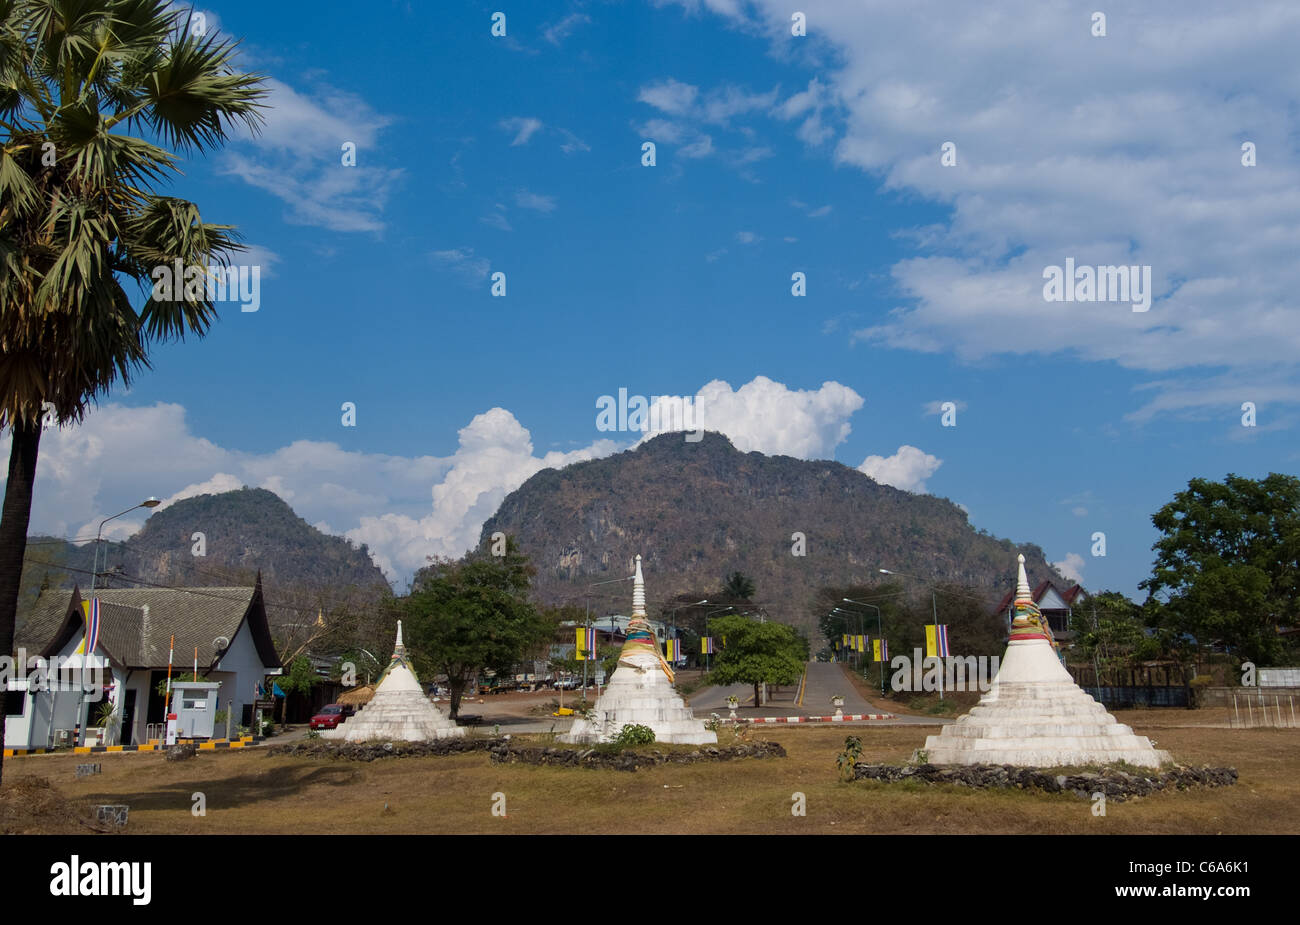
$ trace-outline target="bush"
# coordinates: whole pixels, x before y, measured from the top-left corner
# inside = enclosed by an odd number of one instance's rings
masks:
[[[637,724],[625,724],[612,742],[620,749],[643,745],[653,744],[656,740],[654,731],[649,727]]]

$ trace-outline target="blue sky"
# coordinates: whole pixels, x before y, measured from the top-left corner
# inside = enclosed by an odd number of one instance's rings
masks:
[[[1290,3],[1153,3],[1111,15],[1104,36],[1092,36],[1091,6],[1077,3],[803,3],[808,35],[791,37],[789,3],[530,3],[506,10],[506,37],[490,35],[493,4],[343,6],[228,2],[207,13],[211,26],[242,39],[246,64],[271,78],[267,130],[186,167],[175,193],[198,201],[207,220],[237,223],[264,275],[257,313],[229,304],[207,339],[157,350],[154,369],[109,397],[81,427],[45,436],[32,530],[79,537],[140,496],[179,497],[251,483],[276,490],[309,522],[367,544],[399,583],[429,554],[460,554],[503,497],[538,469],[623,450],[641,435],[596,430],[600,395],[698,395],[706,428],[724,430],[743,449],[838,460],[901,488],[951,497],[990,533],[1039,544],[1088,586],[1136,593],[1152,562],[1150,514],[1194,477],[1295,472],[1300,218],[1295,48],[1300,12]],[[1069,258],[1080,264],[1151,265],[1155,300],[1145,314],[1122,302],[1045,303],[1042,271]],[[507,296],[492,297],[488,273],[506,272]],[[951,400],[958,424],[944,428],[934,407]],[[807,296],[791,296],[792,272],[807,274]],[[357,427],[341,426],[341,404],[356,403]],[[642,142],[655,141],[657,165],[641,166]],[[1107,556],[1089,554],[1096,531],[1107,534]],[[357,144],[356,167],[341,164],[341,144]],[[1241,404],[1256,403],[1256,427],[1243,427]],[[1256,144],[1257,165],[1242,165],[1242,142]],[[941,165],[943,142],[956,144],[956,166]],[[141,525],[123,517],[118,536]]]

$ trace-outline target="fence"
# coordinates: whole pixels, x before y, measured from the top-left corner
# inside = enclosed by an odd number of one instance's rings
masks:
[[[1137,706],[1164,707],[1189,707],[1190,694],[1185,673],[1180,665],[1169,664],[1109,669],[1099,672],[1091,665],[1068,666],[1068,670],[1078,685],[1109,708],[1129,708]]]
[[[1299,726],[1295,706],[1295,696],[1289,695],[1267,694],[1258,689],[1254,691],[1232,693],[1233,706],[1231,725],[1235,728],[1254,728],[1258,727],[1295,728]]]

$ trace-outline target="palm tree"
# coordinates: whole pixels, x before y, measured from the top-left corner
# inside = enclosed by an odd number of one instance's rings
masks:
[[[0,654],[10,654],[42,425],[80,422],[89,405],[148,364],[153,343],[204,335],[217,314],[206,292],[174,292],[159,300],[143,290],[156,267],[228,265],[230,253],[239,249],[232,226],[204,223],[195,204],[153,192],[178,169],[178,156],[159,144],[188,155],[220,146],[237,124],[259,129],[263,77],[233,69],[234,44],[206,31],[165,0],[0,0],[0,347],[0,426],[12,433],[11,454],[0,525]],[[134,308],[125,284],[133,282],[140,308]]]
[[[737,599],[746,601],[750,600],[755,592],[755,586],[752,580],[738,571],[726,577],[723,587],[723,592]]]

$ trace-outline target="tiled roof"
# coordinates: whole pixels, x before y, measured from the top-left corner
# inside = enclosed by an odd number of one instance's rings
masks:
[[[154,668],[167,665],[170,636],[175,635],[175,664],[192,664],[196,645],[200,666],[212,666],[220,653],[213,646],[218,636],[232,641],[247,618],[254,642],[265,665],[276,668],[280,664],[269,634],[260,582],[250,587],[98,589],[95,594],[101,601],[100,648],[116,663],[130,668]],[[47,656],[58,653],[70,639],[84,631],[80,607],[82,597],[78,588],[70,590],[48,590],[43,592],[16,637],[15,646]]]
[[[1049,589],[1055,589],[1055,585],[1049,580],[1044,580],[1035,587],[1031,596],[1035,604],[1039,604]],[[1058,590],[1058,593],[1068,606],[1073,606],[1076,598],[1081,594],[1087,594],[1080,585],[1075,584],[1067,591],[1063,593]],[[1014,596],[1014,589],[1004,595],[994,613],[1005,613],[1013,602]]]

